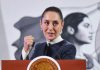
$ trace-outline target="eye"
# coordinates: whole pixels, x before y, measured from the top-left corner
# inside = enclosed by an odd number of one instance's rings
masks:
[[[53,26],[57,26],[58,24],[58,22],[57,21],[53,21]]]
[[[44,23],[45,25],[49,25],[49,21],[44,21]]]
[[[90,24],[88,23],[86,23],[85,22],[84,27],[89,28]]]

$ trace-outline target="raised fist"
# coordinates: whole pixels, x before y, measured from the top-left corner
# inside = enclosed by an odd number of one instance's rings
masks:
[[[27,36],[25,36],[24,39],[24,47],[23,47],[25,52],[31,51],[30,50],[30,49],[33,45],[34,41],[34,37],[31,35]]]

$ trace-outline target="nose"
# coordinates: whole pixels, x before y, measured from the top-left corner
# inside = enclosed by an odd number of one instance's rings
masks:
[[[93,31],[92,25],[89,31],[89,32],[92,36],[94,33],[94,29]]]
[[[48,27],[49,30],[52,30],[53,28],[53,24],[51,22]]]

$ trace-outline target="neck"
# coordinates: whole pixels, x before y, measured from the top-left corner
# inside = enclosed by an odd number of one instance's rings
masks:
[[[80,41],[75,38],[70,38],[70,40],[69,41],[75,46],[77,51],[81,49],[80,48],[84,45],[84,43]]]
[[[57,38],[51,41],[49,40],[48,39],[47,43],[54,44],[59,42],[63,40],[61,36],[57,36],[59,37],[55,37]]]
[[[82,54],[81,47],[85,44],[80,43],[75,40],[72,40],[73,43],[76,49],[76,54],[75,58],[80,58],[81,56],[81,52]]]

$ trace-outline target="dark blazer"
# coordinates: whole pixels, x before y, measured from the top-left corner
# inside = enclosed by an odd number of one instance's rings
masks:
[[[51,57],[55,59],[75,59],[76,51],[76,49],[72,44],[65,40],[64,40],[60,42],[52,45],[50,46],[51,48],[51,55],[48,55]],[[50,51],[46,49],[47,47],[47,43],[45,42],[43,43],[39,43],[35,46],[35,50],[30,52],[28,56],[30,60],[34,59],[36,57],[46,55],[47,57],[47,51]]]

